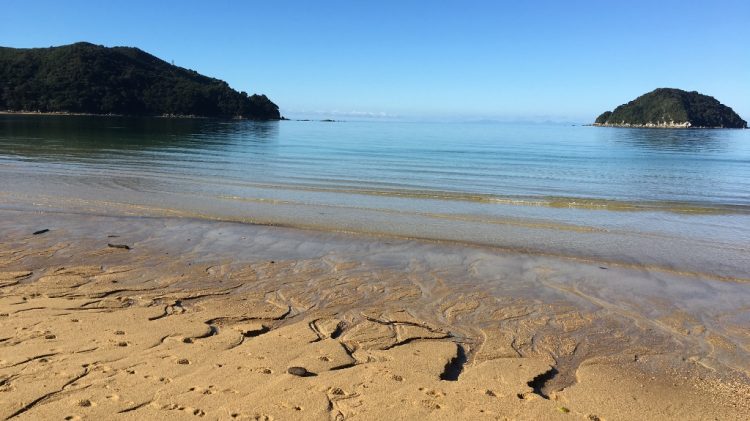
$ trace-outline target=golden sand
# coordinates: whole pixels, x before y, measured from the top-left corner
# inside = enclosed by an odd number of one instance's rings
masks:
[[[653,321],[593,299],[584,284],[568,289],[555,283],[557,267],[533,257],[506,256],[519,267],[503,275],[508,281],[493,287],[464,281],[438,264],[431,268],[415,257],[399,259],[412,244],[363,239],[356,245],[374,258],[366,261],[333,246],[333,240],[291,230],[166,219],[113,218],[2,212],[0,255],[0,419],[225,419],[229,420],[344,419],[555,419],[609,420],[666,419],[749,419],[750,393],[746,344],[701,324],[691,313],[677,313]],[[550,291],[530,289],[521,281],[533,273]],[[465,264],[467,274],[482,273],[481,261]],[[35,236],[31,232],[50,227],[50,231]],[[563,291],[574,298],[558,298]]]

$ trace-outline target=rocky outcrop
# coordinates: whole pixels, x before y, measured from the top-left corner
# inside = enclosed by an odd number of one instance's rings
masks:
[[[731,109],[714,98],[694,91],[690,92],[669,88],[660,88],[643,95],[628,103],[619,106],[612,111],[606,111],[597,118],[594,124],[596,126],[632,127],[639,128],[747,128],[747,122]]]

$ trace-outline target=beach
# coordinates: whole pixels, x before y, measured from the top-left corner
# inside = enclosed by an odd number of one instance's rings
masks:
[[[586,420],[747,419],[750,412],[750,253],[746,244],[750,231],[746,156],[750,156],[746,131],[638,130],[548,125],[279,122],[5,115],[0,124],[0,419],[385,419],[582,419]]]
[[[4,240],[0,246],[0,416],[4,419],[341,419],[424,418],[433,419],[745,419],[750,410],[749,337],[746,328],[746,285],[707,278],[462,245],[171,217],[137,217],[3,210],[0,225]],[[718,306],[706,294],[726,296]]]
[[[203,2],[74,2],[35,1],[5,6],[0,49],[0,421],[199,420],[308,421],[409,420],[750,421],[750,64],[747,53],[749,2],[701,2],[687,6],[665,2],[364,2],[234,2],[217,6]]]

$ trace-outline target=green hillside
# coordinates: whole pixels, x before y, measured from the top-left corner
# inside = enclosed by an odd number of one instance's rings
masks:
[[[233,90],[223,81],[205,76],[191,70],[172,65],[137,48],[125,47],[104,47],[82,42],[70,45],[46,48],[19,49],[0,47],[0,110],[16,111],[61,112],[150,116],[171,115],[268,120],[280,118],[278,107],[264,95],[251,95]]]
[[[608,126],[649,127],[699,127],[722,128],[747,128],[747,123],[729,107],[722,104],[714,98],[694,91],[690,92],[669,88],[660,88],[643,95],[628,103],[619,106],[612,111],[607,111],[601,114],[595,121],[595,125]]]

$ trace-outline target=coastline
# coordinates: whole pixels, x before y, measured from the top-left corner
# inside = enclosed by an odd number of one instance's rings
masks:
[[[332,231],[387,238],[414,239],[481,247],[611,265],[698,276],[733,282],[749,282],[747,252],[740,241],[746,230],[740,223],[749,217],[745,213],[733,214],[640,212],[631,218],[636,224],[623,225],[631,212],[606,211],[574,208],[566,209],[495,203],[469,204],[490,209],[498,216],[430,211],[415,211],[411,208],[399,209],[398,198],[393,198],[395,207],[367,206],[362,195],[312,196],[294,198],[302,194],[297,190],[261,188],[249,191],[246,198],[216,196],[215,191],[206,194],[182,192],[183,182],[172,183],[167,179],[160,179],[164,186],[150,191],[129,192],[116,183],[89,184],[90,175],[50,177],[42,173],[33,174],[26,170],[16,173],[13,167],[0,169],[9,183],[2,195],[1,209],[128,216],[169,216],[307,229],[322,232]],[[712,226],[712,231],[701,230],[692,235],[686,235],[696,226]],[[429,199],[423,199],[420,204],[433,205]],[[443,206],[443,201],[434,201],[435,205]],[[335,203],[325,202],[334,197]],[[58,191],[67,191],[64,197]]]
[[[586,126],[601,127],[624,128],[638,128],[661,129],[739,129],[741,130],[748,129],[748,127],[732,127],[710,126],[693,126],[688,122],[683,123],[655,123],[637,124],[623,123],[619,124],[603,123],[592,123]]]
[[[253,119],[238,117],[226,118],[195,115],[170,114],[156,115],[138,115],[116,114],[81,113],[61,111],[42,112],[32,111],[22,111],[0,110],[0,115],[38,116],[72,116],[95,117],[140,118],[169,119],[186,119],[209,120],[236,120],[259,121],[287,121],[288,119],[282,116],[277,119]]]
[[[181,218],[108,216],[2,210],[0,257],[0,314],[0,408],[3,419],[28,419],[64,415],[74,419],[107,416],[136,419],[204,416],[210,419],[323,419],[422,416],[435,419],[508,417],[520,419],[652,419],[656,417],[699,419],[718,415],[723,419],[741,419],[748,414],[750,337],[743,330],[743,285],[703,278],[592,264],[481,248]],[[299,378],[286,371],[298,365],[315,374]],[[695,298],[698,291],[710,291],[726,299]]]
[[[748,1],[728,4],[646,2],[615,5],[614,14],[600,4],[492,2],[471,5],[369,2],[284,4],[240,2],[215,5],[123,2],[100,7],[19,1],[6,8],[0,58],[0,421],[402,421],[750,421],[750,110]]]

